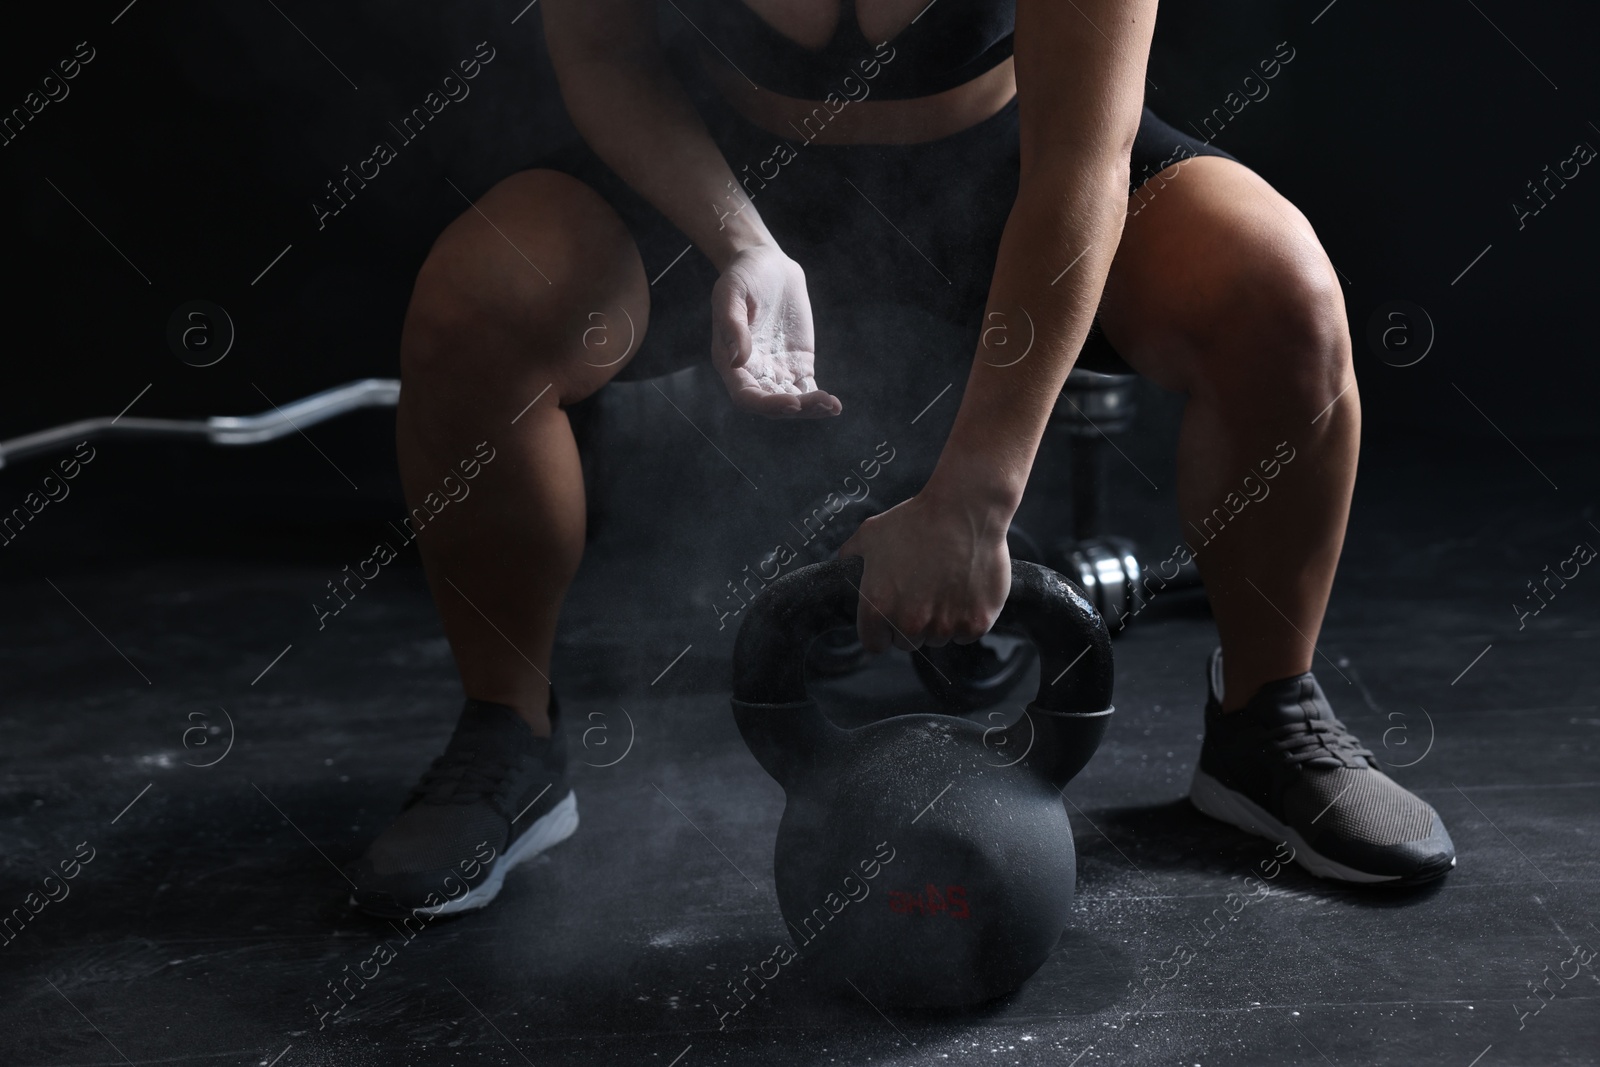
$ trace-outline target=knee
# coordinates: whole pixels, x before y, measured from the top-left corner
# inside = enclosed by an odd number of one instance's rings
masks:
[[[587,386],[585,350],[595,347],[595,322],[641,314],[634,304],[649,297],[632,295],[630,268],[638,258],[625,227],[597,193],[563,173],[537,170],[518,173],[497,184],[442,232],[419,269],[406,314],[401,347],[402,376],[408,380],[481,377],[504,384],[509,373],[538,373],[552,378],[562,399],[576,399]]]
[[[1211,303],[1211,313],[1201,327],[1202,373],[1206,380],[1196,384],[1224,402],[1318,414],[1354,383],[1351,348],[1344,303],[1336,273],[1319,244],[1298,241],[1283,247],[1255,247],[1224,273],[1221,298]]]

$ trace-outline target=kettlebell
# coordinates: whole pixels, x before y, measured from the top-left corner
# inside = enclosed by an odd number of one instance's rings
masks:
[[[852,987],[877,1007],[927,1008],[971,1006],[1015,990],[1044,964],[1067,924],[1075,885],[1075,847],[1061,792],[1095,752],[1112,714],[1112,649],[1105,624],[1078,587],[1045,566],[1013,559],[1011,592],[998,621],[1019,626],[1038,648],[1041,668],[1039,691],[1014,724],[999,728],[939,713],[906,713],[850,730],[833,725],[806,691],[804,664],[808,645],[820,632],[855,621],[863,561],[855,556],[802,567],[772,582],[754,598],[735,641],[732,710],[743,739],[762,766],[785,789],[786,803],[775,844],[774,867],[779,906],[801,959],[838,988]]]

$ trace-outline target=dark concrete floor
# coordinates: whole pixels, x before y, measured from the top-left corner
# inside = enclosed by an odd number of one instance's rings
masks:
[[[602,527],[569,601],[555,672],[567,705],[582,825],[574,838],[515,873],[491,909],[435,925],[404,948],[333,1025],[319,1031],[312,1012],[332,981],[395,931],[351,910],[336,866],[363,848],[446,737],[459,699],[451,664],[412,552],[319,631],[308,604],[379,535],[393,503],[341,506],[333,487],[256,501],[225,477],[191,484],[149,473],[177,453],[121,446],[6,551],[0,809],[0,911],[19,905],[60,862],[90,854],[64,899],[47,904],[0,953],[0,1062],[8,1066],[129,1063],[306,1064],[1187,1064],[1594,1064],[1600,1061],[1600,978],[1591,964],[1540,1007],[1529,986],[1570,968],[1574,950],[1600,947],[1600,576],[1584,571],[1520,632],[1510,604],[1582,539],[1597,544],[1593,445],[1533,448],[1558,492],[1503,442],[1383,443],[1368,451],[1349,547],[1316,667],[1342,717],[1448,820],[1460,867],[1435,887],[1402,895],[1338,889],[1289,869],[1228,923],[1203,925],[1273,848],[1204,819],[1183,799],[1199,742],[1202,661],[1215,640],[1210,618],[1193,601],[1153,610],[1117,643],[1117,719],[1101,752],[1067,792],[1080,855],[1074,922],[1046,966],[1014,996],[971,1015],[883,1016],[863,1002],[831,999],[799,968],[719,1031],[715,1005],[728,977],[786,940],[772,885],[771,849],[783,795],[742,746],[727,707],[731,625],[719,632],[712,600],[854,456],[814,457],[777,493],[757,466],[736,475],[681,422],[656,450],[613,439]],[[825,688],[840,714],[861,717],[922,706],[921,693],[902,653]],[[1176,530],[1167,496],[1129,475],[1118,501],[1135,535],[1166,544]],[[700,426],[741,460],[740,428],[707,419]],[[303,443],[284,442],[270,463],[320,465]],[[770,490],[758,508],[745,473]]]

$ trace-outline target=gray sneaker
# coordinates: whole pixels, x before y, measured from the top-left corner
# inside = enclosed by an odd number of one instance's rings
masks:
[[[1316,876],[1357,883],[1409,886],[1441,877],[1456,865],[1455,848],[1436,810],[1384,774],[1373,756],[1335,716],[1318,682],[1310,672],[1265,684],[1244,708],[1226,714],[1221,710],[1222,660],[1219,648],[1208,663],[1209,696],[1205,712],[1205,735],[1189,798],[1201,812],[1263,838],[1291,844],[1299,864]]]
[[[345,871],[355,886],[350,903],[374,915],[396,918],[419,914],[434,916],[482,908],[500,892],[507,871],[572,835],[578,822],[575,797],[566,780],[566,748],[554,691],[550,699],[551,738],[538,738],[512,707],[467,699],[449,745],[422,776],[396,818]]]

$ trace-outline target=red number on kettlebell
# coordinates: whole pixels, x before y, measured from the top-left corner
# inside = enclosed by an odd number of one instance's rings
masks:
[[[890,910],[897,914],[914,914],[931,915],[943,912],[956,919],[965,919],[971,917],[965,886],[945,886],[942,896],[938,886],[927,884],[923,893],[893,890],[888,891]]]

